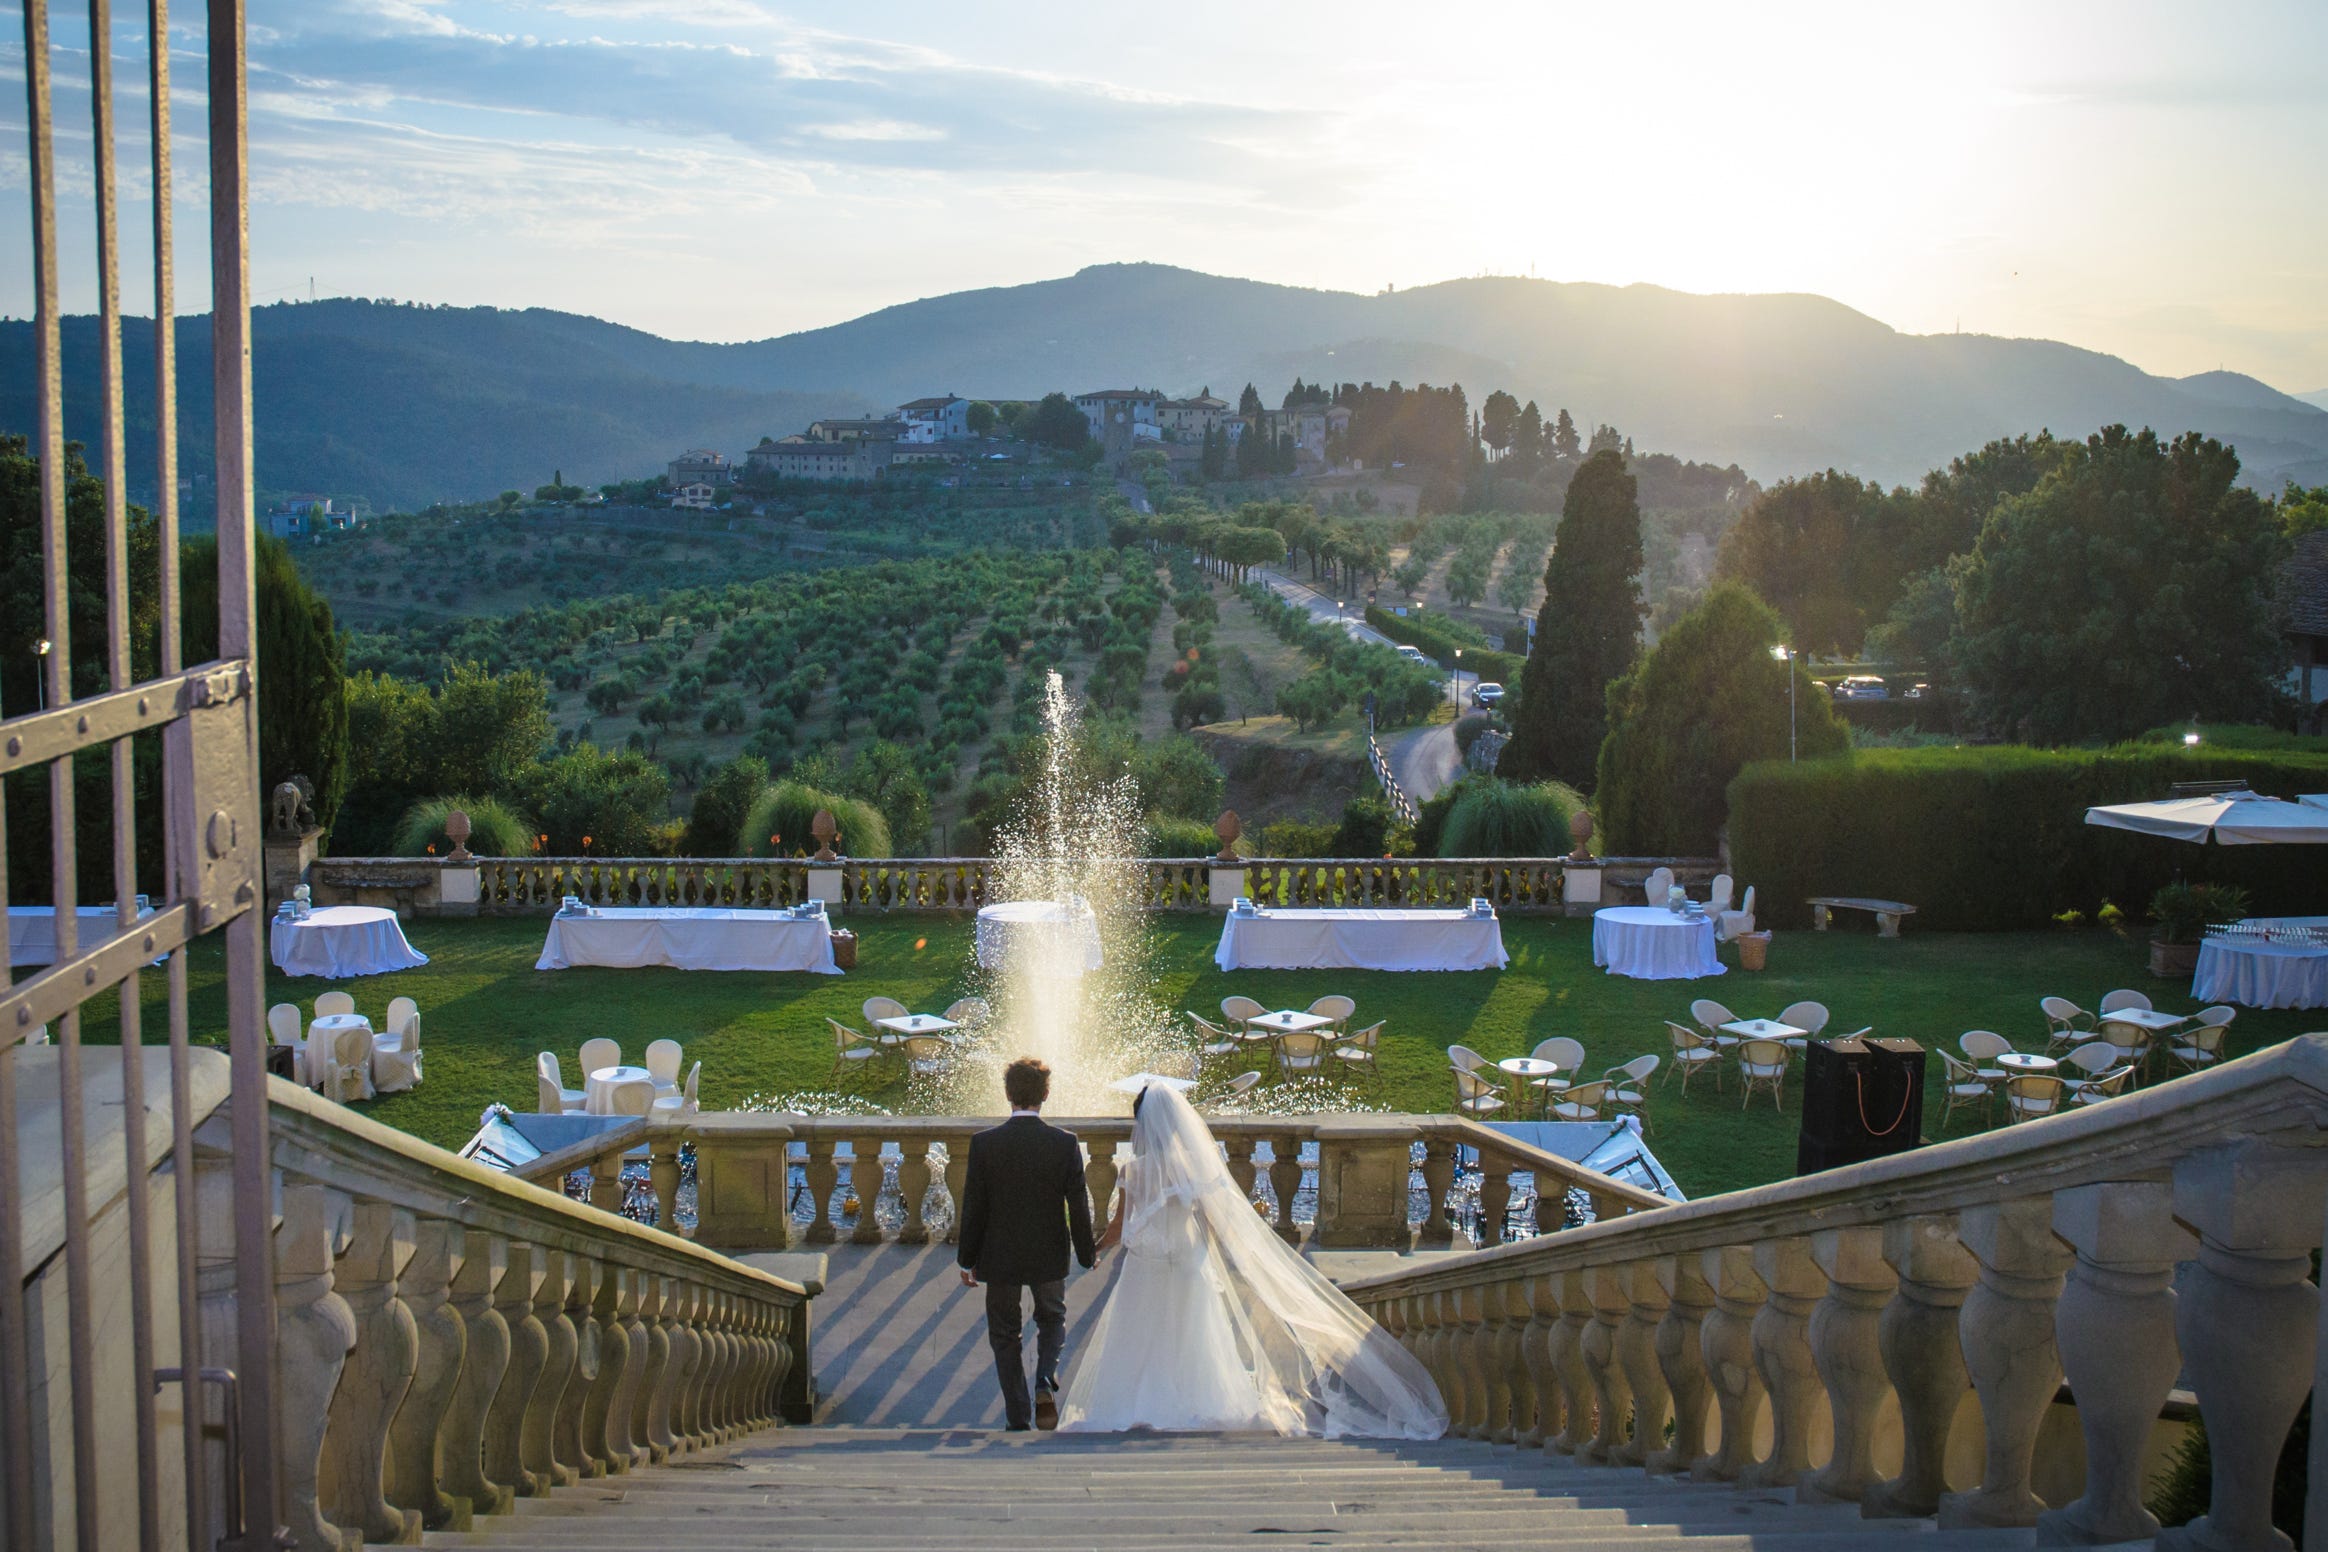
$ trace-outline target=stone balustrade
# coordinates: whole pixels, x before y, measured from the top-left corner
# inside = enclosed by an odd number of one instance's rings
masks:
[[[407,916],[547,915],[569,894],[595,905],[778,908],[817,899],[849,912],[972,912],[995,899],[997,862],[988,858],[846,859],[822,865],[801,859],[474,858],[320,857],[305,865],[314,903],[382,905]],[[1670,867],[1682,885],[1701,899],[1720,865],[1712,859],[1608,858],[1581,864],[1562,858],[1434,859],[1138,859],[1140,908],[1163,911],[1216,911],[1243,893],[1265,905],[1367,907],[1405,906],[1460,907],[1484,897],[1505,913],[1586,913],[1599,904],[1638,902],[1643,880],[1658,866]]]
[[[784,1417],[806,1421],[812,1401],[806,1289],[651,1229],[459,1159],[278,1080],[270,1080],[269,1119],[280,1203],[274,1236],[279,1518],[293,1547],[340,1552],[358,1542],[416,1543],[426,1531],[460,1529],[557,1484],[626,1472],[715,1444]],[[234,1214],[226,1208],[230,1139],[223,1113],[196,1133],[204,1165],[196,1185],[219,1209],[205,1212],[197,1281],[210,1363],[235,1368]],[[213,1435],[212,1476],[223,1482],[224,1459]]]
[[[611,1211],[622,1207],[622,1158],[646,1148],[660,1225],[675,1226],[682,1146],[695,1149],[697,1244],[729,1250],[766,1251],[838,1241],[846,1214],[833,1211],[842,1195],[858,1198],[852,1242],[877,1243],[888,1237],[874,1204],[893,1190],[903,1222],[894,1238],[908,1244],[953,1235],[949,1203],[959,1200],[970,1135],[998,1123],[995,1117],[813,1117],[767,1113],[705,1112],[682,1121],[639,1120],[523,1166],[526,1178],[551,1183],[587,1168],[594,1200]],[[1267,1181],[1275,1231],[1292,1243],[1306,1238],[1289,1207],[1306,1185],[1314,1190],[1316,1208],[1305,1242],[1327,1249],[1392,1249],[1451,1244],[1456,1230],[1444,1211],[1460,1148],[1475,1160],[1480,1179],[1479,1241],[1490,1244],[1534,1226],[1505,1222],[1514,1176],[1533,1176],[1541,1202],[1582,1194],[1590,1218],[1608,1218],[1664,1205],[1662,1198],[1459,1117],[1419,1115],[1326,1115],[1209,1117],[1248,1196]],[[1094,1210],[1104,1220],[1116,1180],[1116,1157],[1131,1135],[1129,1118],[1056,1118],[1083,1141]],[[804,1227],[792,1216],[790,1169],[801,1162],[807,1193],[817,1206]],[[1419,1143],[1429,1211],[1420,1224],[1412,1221],[1410,1182]],[[855,1160],[884,1159],[884,1174],[869,1193],[855,1174]],[[844,1162],[853,1178],[841,1187]]]
[[[1865,1517],[1931,1517],[1945,1527],[2036,1527],[2041,1544],[2099,1544],[2157,1535],[2160,1548],[2284,1548],[2269,1519],[2273,1466],[2316,1373],[2320,1297],[2310,1275],[2328,1200],[2328,1034],[2311,1036],[2095,1107],[1848,1168],[1577,1228],[1352,1284],[1347,1290],[1438,1376],[1458,1434],[1634,1469],[1789,1491],[1804,1501],[1856,1501]],[[2194,1393],[2213,1451],[2212,1504],[2204,1522],[2160,1534],[2141,1494],[2175,1430],[2159,1421],[2179,1378]],[[2316,1449],[2312,1503],[2328,1514]]]

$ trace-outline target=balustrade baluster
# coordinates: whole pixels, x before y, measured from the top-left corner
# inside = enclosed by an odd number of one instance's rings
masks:
[[[1482,1152],[1479,1158],[1481,1174],[1479,1195],[1480,1203],[1481,1242],[1483,1247],[1491,1247],[1504,1242],[1509,1204],[1512,1193],[1511,1176],[1513,1167],[1510,1160]]]
[[[1532,1422],[1534,1407],[1532,1380],[1523,1360],[1523,1346],[1530,1314],[1525,1283],[1507,1282],[1491,1286],[1488,1297],[1494,1341],[1491,1363],[1491,1441],[1500,1444],[1515,1443]]]
[[[1224,1138],[1227,1167],[1244,1200],[1252,1202],[1257,1175],[1254,1159],[1255,1141],[1251,1136],[1238,1134]]]
[[[740,1324],[741,1300],[731,1292],[722,1292],[718,1298],[719,1328],[723,1350],[723,1363],[719,1374],[717,1415],[720,1442],[725,1442],[739,1433],[741,1383],[746,1361],[746,1343]]]
[[[1754,1269],[1769,1293],[1750,1330],[1754,1360],[1772,1407],[1773,1434],[1770,1454],[1742,1475],[1741,1480],[1751,1486],[1778,1487],[1797,1484],[1809,1468],[1812,1429],[1822,1393],[1808,1338],[1809,1318],[1826,1289],[1826,1279],[1812,1258],[1807,1237],[1768,1239],[1753,1246]]]
[[[564,1306],[576,1279],[577,1258],[566,1252],[541,1250],[545,1272],[537,1286],[531,1312],[545,1334],[545,1350],[539,1375],[531,1391],[521,1428],[521,1460],[537,1494],[579,1480],[574,1470],[558,1461],[553,1447],[555,1423],[576,1366],[577,1334]]]
[[[945,1236],[945,1243],[958,1244],[967,1173],[969,1146],[967,1137],[948,1138],[944,1144],[946,1152],[943,1177],[950,1204],[950,1219]]]
[[[1499,1398],[1494,1374],[1492,1316],[1485,1290],[1475,1284],[1454,1292],[1454,1312],[1459,1323],[1455,1353],[1463,1371],[1466,1405],[1461,1434],[1481,1441],[1491,1439],[1497,1426]],[[1502,1389],[1500,1404],[1508,1417],[1509,1388]]]
[[[577,1255],[571,1258],[574,1273],[562,1314],[574,1336],[574,1360],[552,1427],[553,1456],[562,1471],[572,1472],[574,1480],[605,1475],[605,1462],[586,1447],[582,1427],[588,1397],[599,1373],[602,1357],[596,1309],[597,1291],[607,1268],[595,1258]]]
[[[766,1422],[774,1424],[784,1421],[784,1406],[793,1359],[790,1337],[791,1310],[784,1305],[771,1304],[768,1308],[768,1328],[771,1350],[771,1363],[764,1402]]]
[[[547,1364],[550,1340],[536,1304],[550,1269],[550,1253],[520,1240],[508,1245],[507,1267],[495,1292],[495,1309],[502,1319],[509,1335],[509,1360],[488,1412],[484,1437],[485,1476],[515,1495],[538,1496],[548,1491],[551,1481],[529,1469],[521,1442],[523,1430],[532,1413],[531,1401]]]
[[[610,1264],[599,1279],[592,1310],[599,1357],[590,1387],[585,1396],[579,1425],[581,1450],[598,1468],[599,1474],[625,1474],[634,1463],[628,1440],[628,1413],[624,1403],[626,1385],[635,1385],[636,1379],[629,1329],[637,1298],[636,1273]]]
[[[634,1341],[634,1350],[641,1358],[630,1414],[631,1440],[643,1464],[660,1464],[669,1457],[667,1429],[658,1431],[656,1407],[667,1373],[671,1351],[666,1310],[673,1279],[659,1275],[642,1273],[639,1309],[640,1330]]]
[[[811,1217],[804,1239],[807,1244],[835,1243],[837,1235],[831,1216],[831,1206],[838,1179],[835,1139],[819,1136],[808,1139],[805,1178],[811,1205]]]
[[[1584,1339],[1595,1317],[1583,1272],[1570,1271],[1558,1274],[1559,1322],[1553,1333],[1552,1363],[1562,1397],[1564,1421],[1560,1434],[1547,1440],[1546,1449],[1567,1455],[1585,1452],[1594,1433],[1596,1402],[1592,1377],[1584,1355]]]
[[[1827,1281],[1827,1291],[1812,1314],[1808,1334],[1816,1370],[1826,1390],[1832,1422],[1832,1449],[1828,1462],[1797,1487],[1799,1501],[1859,1501],[1880,1478],[1872,1460],[1878,1412],[1890,1385],[1884,1370],[1880,1338],[1881,1315],[1894,1296],[1898,1276],[1883,1258],[1883,1230],[1878,1226],[1823,1231],[1811,1236],[1812,1258]]]
[[[384,1492],[389,1423],[408,1390],[417,1361],[417,1338],[412,1315],[398,1296],[398,1280],[416,1250],[412,1213],[380,1203],[358,1200],[354,1206],[348,1244],[334,1272],[334,1284],[355,1320],[355,1343],[325,1423],[319,1484],[324,1515],[333,1523],[370,1541],[399,1544],[418,1540],[420,1515],[389,1504]]]
[[[2038,1196],[1963,1209],[1959,1219],[1959,1238],[1979,1263],[1979,1276],[1959,1315],[1959,1338],[1984,1421],[1986,1445],[1981,1485],[1972,1492],[1944,1494],[1938,1509],[1943,1528],[2031,1525],[2046,1506],[2029,1487],[2037,1428],[2059,1387],[2061,1369],[2054,1335],[2055,1307],[2072,1256],[2053,1232],[2050,1198]]]
[[[425,1219],[415,1229],[415,1251],[400,1283],[400,1293],[409,1310],[417,1338],[417,1357],[408,1391],[388,1428],[388,1501],[404,1511],[417,1511],[424,1531],[464,1527],[470,1518],[469,1504],[447,1497],[441,1485],[446,1474],[439,1440],[467,1354],[466,1324],[452,1304],[452,1285],[461,1268],[468,1237],[461,1225],[444,1219]]]
[[[1113,1138],[1099,1138],[1088,1142],[1084,1172],[1084,1182],[1094,1223],[1102,1225],[1109,1221],[1118,1174],[1116,1155],[1118,1144]]]
[[[1664,1256],[1653,1262],[1652,1272],[1668,1302],[1654,1334],[1655,1357],[1672,1405],[1673,1427],[1671,1442],[1649,1453],[1643,1465],[1650,1474],[1683,1472],[1706,1451],[1706,1412],[1712,1398],[1702,1350],[1702,1327],[1714,1307],[1714,1295],[1695,1256]]]
[[[929,1156],[931,1141],[927,1136],[909,1136],[902,1143],[898,1178],[904,1218],[898,1241],[903,1244],[925,1244],[931,1239],[925,1216],[931,1203],[933,1174]]]
[[[1523,1449],[1541,1449],[1556,1430],[1561,1414],[1556,1381],[1552,1366],[1552,1338],[1559,1312],[1557,1293],[1549,1276],[1534,1276],[1526,1279],[1522,1292],[1529,1316],[1521,1337],[1521,1361],[1528,1374],[1530,1409],[1515,1442]]]
[[[2143,1459],[2148,1437],[2182,1366],[2175,1331],[2174,1268],[2197,1249],[2192,1235],[2175,1221],[2172,1183],[2143,1181],[2080,1186],[2055,1193],[2052,1226],[2077,1255],[2056,1311],[2056,1341],[2073,1395],[2086,1449],[2085,1489],[2078,1500],[2038,1516],[2038,1540],[2044,1544],[2092,1545],[2144,1540],[2158,1533],[2158,1520],[2143,1507]]]
[[[1430,1296],[1429,1309],[1432,1358],[1429,1366],[1439,1382],[1450,1417],[1449,1434],[1458,1437],[1466,1436],[1471,1404],[1469,1365],[1464,1361],[1460,1299],[1456,1292],[1444,1290]]]
[[[297,1552],[342,1552],[341,1532],[324,1517],[321,1498],[321,1446],[332,1399],[357,1335],[356,1315],[335,1288],[336,1252],[346,1233],[346,1199],[319,1186],[287,1186],[282,1193],[282,1215],[274,1246],[277,1318],[278,1516]]]
[[[1619,1280],[1627,1302],[1626,1318],[1616,1333],[1615,1352],[1631,1392],[1633,1423],[1630,1438],[1613,1454],[1613,1463],[1648,1468],[1652,1454],[1663,1447],[1671,1397],[1658,1354],[1658,1332],[1670,1306],[1670,1296],[1658,1279],[1654,1260],[1633,1261],[1620,1269]]]
[[[510,1513],[514,1495],[511,1485],[495,1481],[486,1467],[484,1447],[492,1406],[510,1362],[512,1342],[506,1319],[496,1305],[499,1288],[508,1276],[508,1243],[499,1235],[466,1229],[461,1264],[451,1284],[451,1308],[463,1323],[463,1360],[438,1443],[445,1492],[466,1504],[466,1514],[456,1519],[456,1529],[475,1516]]]
[[[681,1181],[681,1151],[684,1141],[677,1133],[665,1133],[652,1138],[649,1143],[650,1177],[656,1201],[655,1226],[668,1233],[678,1234],[680,1230],[676,1214],[678,1193]],[[777,1187],[780,1191],[783,1183],[779,1180]]]
[[[700,1306],[698,1289],[690,1282],[673,1278],[666,1290],[664,1305],[669,1358],[655,1402],[650,1437],[663,1446],[667,1459],[697,1447],[691,1425],[691,1395],[701,1356],[694,1323]]]
[[[849,1242],[861,1245],[880,1244],[883,1236],[876,1207],[884,1186],[884,1166],[880,1156],[881,1140],[877,1137],[858,1137],[851,1140],[852,1152],[850,1175],[850,1190],[859,1203],[857,1220]]]
[[[1295,1219],[1295,1201],[1304,1174],[1300,1158],[1301,1139],[1294,1133],[1275,1133],[1267,1137],[1272,1151],[1269,1177],[1277,1202],[1277,1215],[1274,1229],[1279,1238],[1289,1245],[1298,1247],[1301,1241],[1301,1230]]]
[[[619,1150],[598,1155],[591,1162],[589,1196],[591,1205],[611,1214],[621,1215],[625,1202],[625,1188],[622,1176],[623,1154]]]
[[[1456,1144],[1451,1140],[1431,1136],[1426,1139],[1424,1159],[1421,1168],[1425,1183],[1426,1217],[1418,1232],[1418,1243],[1422,1245],[1446,1245],[1452,1243],[1454,1226],[1447,1216],[1446,1201],[1455,1177]]]
[[[1616,1332],[1631,1310],[1621,1268],[1605,1266],[1588,1269],[1583,1275],[1584,1291],[1592,1312],[1592,1322],[1583,1330],[1582,1357],[1593,1388],[1597,1423],[1592,1438],[1578,1453],[1588,1460],[1615,1464],[1617,1447],[1623,1442],[1632,1399],[1628,1380],[1616,1354]]]
[[[2287,1547],[2290,1540],[2271,1525],[2275,1465],[2315,1375],[2320,1297],[2309,1276],[2311,1252],[2320,1246],[2327,1181],[2316,1153],[2252,1143],[2217,1148],[2185,1158],[2174,1168],[2173,1213],[2199,1236],[2199,1256],[2176,1296],[2175,1328],[2208,1437],[2212,1476],[2208,1514],[2156,1536],[2158,1552]]]
[[[1921,1517],[1935,1514],[1946,1488],[1945,1469],[1949,1437],[1970,1381],[1959,1339],[1960,1310],[1978,1276],[1978,1264],[1956,1236],[1952,1219],[1923,1217],[1885,1224],[1883,1254],[1898,1278],[1897,1293],[1879,1319],[1879,1346],[1888,1378],[1899,1400],[1903,1437],[1902,1474],[1869,1486],[1860,1497],[1863,1517]]]
[[[1701,1326],[1701,1352],[1718,1409],[1719,1443],[1714,1453],[1691,1463],[1692,1479],[1737,1480],[1754,1464],[1754,1437],[1764,1397],[1763,1382],[1754,1357],[1753,1329],[1770,1291],[1755,1270],[1753,1252],[1748,1246],[1726,1246],[1701,1252],[1700,1270],[1714,1297],[1714,1307]]]

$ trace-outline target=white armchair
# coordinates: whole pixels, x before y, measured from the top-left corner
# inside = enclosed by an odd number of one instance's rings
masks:
[[[391,1032],[372,1036],[371,1080],[376,1093],[401,1092],[415,1087],[422,1081],[422,1054],[420,1044],[421,1017],[416,1008],[407,1013]]]

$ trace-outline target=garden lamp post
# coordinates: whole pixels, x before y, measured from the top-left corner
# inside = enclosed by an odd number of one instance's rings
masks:
[[[1793,662],[1793,653],[1788,646],[1782,644],[1771,647],[1772,658],[1787,665],[1787,678],[1789,693],[1789,730],[1790,764],[1797,759],[1796,677]]]
[[[45,712],[45,678],[47,663],[54,645],[48,638],[41,638],[33,645],[36,658],[36,679],[37,709]]]
[[[1459,714],[1461,710],[1461,693],[1460,689],[1461,671],[1460,662],[1463,650],[1457,646],[1454,650],[1455,666],[1450,682],[1451,702]]]

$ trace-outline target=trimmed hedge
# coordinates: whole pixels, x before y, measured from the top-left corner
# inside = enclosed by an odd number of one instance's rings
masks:
[[[1365,614],[1366,623],[1395,642],[1415,646],[1448,670],[1455,662],[1454,652],[1459,646],[1464,653],[1463,661],[1484,682],[1497,682],[1516,687],[1525,664],[1525,655],[1499,651],[1477,645],[1448,631],[1443,624],[1426,613],[1400,616],[1377,605],[1368,605]]]
[[[2085,824],[2087,806],[2164,798],[2176,781],[2243,779],[2259,792],[2281,796],[2328,791],[2328,753],[2235,751],[2129,744],[2101,750],[2042,750],[2018,746],[1859,751],[1853,758],[1747,766],[1728,788],[1732,869],[1741,884],[1756,884],[1761,919],[1783,927],[1808,925],[1811,895],[1870,896],[1915,904],[1919,929],[1989,931],[2039,928],[2064,910],[2094,912],[2108,902],[2141,921],[2154,891],[2177,878],[2244,887],[2259,915],[2318,912],[2328,891],[2328,853],[2308,846],[2201,846]]]

